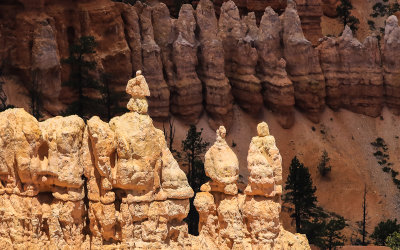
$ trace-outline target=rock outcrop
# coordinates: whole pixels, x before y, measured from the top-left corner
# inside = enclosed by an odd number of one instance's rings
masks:
[[[198,39],[200,43],[199,54],[199,59],[200,63],[199,68],[199,77],[203,84],[205,91],[205,108],[211,118],[209,122],[212,127],[217,127],[220,125],[230,126],[233,118],[233,110],[232,112],[233,98],[231,92],[231,87],[225,74],[224,65],[225,67],[223,43],[218,36],[218,25],[212,2],[209,0],[200,0],[200,1],[196,9],[196,18],[198,33]]]
[[[58,116],[39,123],[36,119],[22,109],[8,109],[0,114],[0,248],[5,249],[198,249],[223,249],[241,247],[263,249],[310,249],[306,237],[285,232],[279,221],[281,187],[281,158],[266,124],[259,125],[259,138],[253,138],[249,153],[249,162],[252,175],[249,184],[252,190],[244,195],[238,195],[237,183],[239,166],[237,157],[224,140],[226,132],[224,127],[219,127],[217,141],[206,154],[206,173],[213,179],[202,187],[203,192],[197,194],[195,204],[200,214],[200,236],[189,235],[187,225],[183,220],[189,213],[189,198],[193,196],[193,191],[189,185],[185,174],[181,169],[168,148],[162,131],[155,128],[148,114],[146,98],[151,94],[146,81],[139,70],[134,78],[129,81],[125,91],[132,96],[127,106],[130,112],[113,118],[108,124],[96,116],[85,122],[77,116],[62,117]],[[270,181],[274,187],[271,193]]]
[[[294,89],[293,84],[287,75],[286,68],[286,62],[283,58],[283,51],[281,47],[281,39],[282,25],[280,20],[278,14],[274,12],[272,8],[267,7],[261,20],[256,43],[257,52],[259,56],[257,70],[263,86],[263,97],[265,105],[278,115],[278,122],[285,128],[290,128],[294,123],[294,106],[295,102],[294,97]]]
[[[175,22],[177,38],[173,44],[173,59],[175,70],[175,78],[171,86],[171,112],[183,118],[186,123],[195,124],[203,110],[203,101],[202,84],[197,74],[196,69],[198,65],[197,52],[199,44],[195,37],[196,21],[194,15],[194,11],[191,5],[186,4],[181,7],[179,14],[179,18]]]
[[[263,103],[276,114],[279,123],[285,128],[290,128],[294,123],[294,105],[315,123],[326,104],[333,109],[345,108],[355,112],[377,117],[384,103],[398,115],[400,107],[397,79],[397,52],[400,48],[397,44],[397,19],[390,17],[387,22],[383,49],[379,51],[376,39],[370,37],[362,44],[355,40],[347,30],[341,38],[323,38],[315,50],[315,38],[320,36],[318,25],[323,6],[332,8],[337,5],[337,1],[323,0],[253,1],[216,1],[204,0],[194,3],[196,11],[189,5],[183,5],[177,19],[170,16],[168,7],[175,1],[170,1],[165,4],[151,1],[146,4],[139,1],[133,6],[124,3],[105,0],[74,1],[67,2],[58,1],[8,1],[0,3],[0,63],[6,90],[22,88],[13,84],[20,84],[25,90],[7,93],[10,104],[19,105],[19,101],[28,108],[32,93],[38,92],[43,102],[43,112],[46,117],[51,117],[64,110],[77,94],[61,84],[69,78],[70,68],[61,61],[69,55],[69,47],[82,36],[93,36],[97,43],[96,52],[87,58],[96,62],[96,70],[89,73],[96,78],[104,74],[109,76],[110,89],[122,93],[128,80],[140,69],[148,80],[150,91],[148,112],[152,118],[164,120],[172,113],[187,123],[196,123],[203,111],[207,112],[210,125],[214,128],[224,125],[228,130],[233,120],[233,102],[237,104],[248,113],[258,115]],[[118,105],[124,103],[128,96],[121,96]],[[93,91],[90,96],[99,97],[101,93]],[[384,93],[382,97],[382,78]]]
[[[283,33],[282,37],[283,43],[283,53],[287,64],[286,68],[290,79],[293,83],[294,86],[296,106],[305,111],[310,120],[317,123],[319,120],[319,116],[324,108],[325,102],[325,83],[319,61],[318,52],[313,48],[311,43],[304,37],[299,17],[296,11],[296,3],[292,0],[288,0],[288,5],[282,16]]]
[[[383,54],[383,68],[384,76],[385,98],[386,104],[396,115],[400,115],[400,49],[400,28],[398,24],[398,20],[396,16],[393,15],[388,18],[386,22],[384,39]]]
[[[326,102],[328,106],[335,110],[343,107],[354,112],[376,117],[380,115],[383,105],[383,79],[378,41],[375,37],[367,37],[363,43],[354,38],[352,32],[347,25],[341,37],[337,38],[325,37],[319,46],[321,66],[326,80]]]
[[[221,8],[221,14],[219,20],[219,37],[221,38],[224,50],[225,62],[225,72],[232,86],[232,92],[235,99],[238,103],[245,111],[255,115],[259,113],[263,102],[261,94],[261,86],[260,81],[255,75],[255,70],[258,58],[257,50],[254,46],[255,37],[248,33],[255,31],[250,29],[250,27],[257,28],[255,22],[255,18],[250,19],[248,15],[248,25],[240,18],[239,11],[234,2],[230,0],[224,3]],[[253,25],[251,22],[253,19]]]
[[[243,194],[238,194],[236,184],[238,177],[236,156],[224,140],[225,128],[221,126],[217,131],[217,141],[206,154],[206,160],[205,165],[206,173],[212,180],[203,185],[200,192],[196,194],[194,204],[199,213],[199,236],[202,240],[201,247],[205,249],[310,249],[306,238],[298,234],[294,235],[284,230],[280,223],[279,216],[281,211],[282,177],[282,161],[273,136],[269,135],[267,123],[260,123],[258,127],[258,136],[253,138],[249,148],[248,161],[250,174],[248,186]],[[289,247],[286,243],[289,237],[292,243]]]

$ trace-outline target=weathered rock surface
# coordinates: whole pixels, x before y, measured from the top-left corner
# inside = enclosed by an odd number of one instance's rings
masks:
[[[179,14],[179,18],[175,21],[177,38],[173,44],[173,59],[175,71],[175,78],[171,85],[171,112],[183,118],[188,124],[195,124],[203,110],[203,104],[202,84],[198,76],[196,70],[198,63],[197,55],[198,43],[195,36],[196,22],[194,15],[194,11],[191,5],[186,4],[181,7]]]
[[[265,105],[278,115],[278,122],[285,128],[290,128],[294,123],[294,106],[295,102],[294,97],[294,89],[293,84],[287,75],[286,68],[286,63],[283,58],[283,51],[281,45],[281,39],[282,25],[278,15],[269,7],[267,7],[261,21],[256,42],[255,42],[258,54],[259,55],[257,68],[259,77],[261,80],[263,88],[263,97]]]
[[[199,62],[199,77],[202,82],[205,89],[205,108],[210,117],[210,125],[215,128],[221,125],[230,126],[233,118],[233,112],[232,110],[233,100],[231,92],[231,87],[225,73],[224,67],[225,63],[224,58],[224,51],[222,42],[218,36],[218,26],[212,2],[209,0],[200,0],[200,1],[196,9],[196,18],[198,33],[198,39],[200,43]]]
[[[259,137],[253,138],[249,155],[253,181],[251,185],[252,191],[242,195],[237,195],[238,160],[224,139],[226,132],[224,126],[218,129],[217,141],[206,154],[206,171],[212,180],[201,188],[207,191],[198,193],[195,204],[200,214],[200,236],[189,235],[187,225],[183,220],[189,213],[189,198],[194,195],[185,175],[168,148],[162,131],[156,129],[142,104],[150,93],[145,79],[138,70],[136,78],[129,81],[126,89],[132,100],[142,100],[138,102],[131,101],[131,111],[106,123],[96,116],[88,120],[86,126],[82,119],[77,116],[62,117],[58,116],[39,123],[36,119],[22,109],[9,109],[0,114],[0,248],[5,249],[199,249],[223,249],[241,247],[260,249],[310,249],[304,236],[291,234],[283,230],[279,222],[280,200],[279,184],[281,180],[281,158],[266,124],[259,125]],[[269,193],[271,177],[275,185],[274,191]],[[259,162],[259,157],[267,157]]]
[[[400,115],[400,49],[400,29],[397,17],[393,15],[388,18],[386,22],[385,31],[383,53],[382,57],[383,61],[384,82],[385,90],[385,98],[386,104],[396,115]]]
[[[375,37],[367,37],[363,43],[354,38],[352,32],[347,25],[341,37],[335,38],[326,37],[321,43],[318,48],[320,55],[321,66],[326,80],[326,102],[328,106],[335,110],[343,107],[354,112],[376,117],[380,115],[383,105],[383,79],[378,41]]]
[[[384,75],[384,91],[383,102],[398,115],[400,93],[396,84],[397,61],[397,21],[392,17],[388,19],[382,55],[377,49],[376,39],[369,38],[361,45],[347,35],[338,39],[324,38],[317,51],[312,45],[319,35],[318,26],[322,5],[333,9],[337,1],[302,0],[277,1],[199,1],[195,11],[188,5],[183,5],[178,19],[172,18],[166,5],[161,3],[135,4],[135,6],[106,0],[92,1],[9,1],[0,3],[0,65],[7,85],[20,84],[29,90],[33,87],[42,92],[45,116],[54,116],[77,96],[60,83],[68,79],[69,67],[60,61],[68,56],[68,47],[81,36],[94,36],[98,45],[96,54],[90,56],[97,64],[97,71],[92,74],[99,77],[103,72],[110,75],[111,89],[123,92],[126,82],[136,71],[141,70],[146,77],[152,94],[149,98],[148,112],[153,118],[166,119],[170,113],[179,116],[187,123],[196,123],[203,109],[208,113],[210,125],[215,129],[221,125],[229,129],[233,118],[232,106],[235,102],[248,113],[257,114],[263,103],[277,115],[278,122],[285,128],[289,128],[294,124],[293,109],[294,105],[304,112],[312,121],[317,122],[326,102],[334,109],[341,107],[359,113],[377,116],[382,105],[379,75]],[[145,107],[148,103],[138,98],[133,105]],[[7,100],[15,100],[20,98],[17,93],[6,93],[17,96]],[[280,14],[287,5],[286,11],[279,17],[274,11]],[[215,12],[221,13],[218,21]],[[365,74],[373,80],[367,81]],[[126,96],[121,99],[120,104],[124,102]],[[381,56],[382,66],[378,64]]]
[[[286,69],[290,79],[293,83],[294,86],[296,106],[305,111],[310,120],[317,123],[319,120],[319,116],[324,108],[325,102],[325,82],[319,62],[318,52],[313,48],[311,43],[304,37],[299,17],[296,11],[296,5],[293,0],[288,0],[288,5],[282,16],[283,33],[282,37],[283,43],[283,52],[287,65]]]
[[[282,160],[275,143],[274,137],[270,136],[267,123],[260,123],[258,127],[258,136],[253,138],[250,147],[248,157],[248,167],[250,172],[249,183],[244,194],[227,192],[229,186],[236,185],[237,175],[234,170],[236,156],[230,150],[228,146],[224,146],[224,130],[222,126],[217,132],[217,141],[206,154],[206,173],[212,180],[201,187],[201,192],[197,193],[194,202],[199,214],[199,236],[202,240],[201,247],[208,249],[296,249],[310,249],[307,241],[304,236],[290,234],[283,229],[280,223],[279,217],[281,210],[282,178]],[[289,247],[286,241],[290,238],[292,242]],[[217,150],[222,153],[217,154]]]
[[[248,25],[240,18],[239,11],[234,2],[230,0],[224,3],[221,8],[221,14],[219,20],[219,36],[221,39],[223,44],[225,60],[225,72],[229,79],[232,86],[232,92],[235,99],[244,110],[252,114],[258,114],[262,106],[261,86],[260,81],[255,75],[255,70],[258,58],[257,50],[254,46],[254,39],[256,38],[251,36],[251,32],[255,33],[255,30],[251,30],[251,28],[257,28],[255,21],[255,17],[247,16]]]

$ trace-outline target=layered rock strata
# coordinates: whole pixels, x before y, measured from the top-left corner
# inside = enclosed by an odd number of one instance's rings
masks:
[[[62,117],[58,116],[39,123],[36,119],[22,109],[9,109],[0,114],[0,248],[5,249],[199,249],[223,249],[239,247],[253,249],[310,249],[305,236],[286,232],[280,225],[279,218],[281,189],[277,188],[281,180],[281,159],[273,139],[268,133],[267,124],[259,125],[259,139],[253,138],[249,153],[251,177],[251,192],[246,191],[246,195],[238,195],[237,183],[239,166],[237,157],[225,141],[226,129],[219,127],[217,141],[206,154],[205,169],[212,180],[201,187],[203,191],[196,196],[195,204],[200,214],[200,235],[196,237],[188,234],[187,224],[183,220],[189,213],[189,198],[193,196],[193,191],[189,185],[185,174],[181,169],[168,148],[162,131],[155,128],[147,112],[148,107],[146,99],[150,94],[147,82],[139,70],[134,79],[129,80],[126,91],[131,97],[127,107],[131,112],[113,118],[108,124],[96,116],[88,120],[86,126],[82,119],[77,116]],[[270,192],[271,177],[275,184],[274,192]]]
[[[328,106],[335,110],[343,107],[354,112],[376,117],[380,115],[383,105],[383,81],[378,41],[375,37],[367,37],[363,43],[354,38],[352,32],[347,25],[341,37],[337,38],[325,37],[318,48],[320,55],[321,65],[326,81],[326,102]]]
[[[179,18],[175,21],[177,39],[173,43],[173,59],[175,71],[175,77],[173,82],[171,85],[171,112],[183,118],[187,123],[192,124],[196,123],[203,110],[203,101],[202,84],[197,74],[196,69],[198,65],[197,52],[199,44],[195,36],[196,22],[192,5],[186,4],[181,7],[179,14]]]
[[[224,50],[225,62],[225,71],[232,86],[232,92],[235,99],[244,110],[252,114],[258,114],[262,106],[261,84],[259,79],[255,75],[255,70],[258,58],[258,54],[256,49],[254,46],[254,38],[250,32],[256,32],[249,29],[252,27],[256,29],[255,18],[251,19],[249,15],[247,18],[248,24],[240,19],[239,11],[234,2],[230,0],[224,3],[221,8],[221,14],[219,20],[219,37],[221,38]],[[250,23],[253,19],[254,24]]]
[[[255,44],[259,55],[257,69],[259,78],[261,79],[263,89],[262,92],[265,105],[275,113],[277,114],[278,120],[282,127],[289,128],[294,124],[294,106],[295,102],[294,97],[294,89],[292,81],[288,78],[286,70],[286,62],[283,58],[283,52],[281,46],[281,39],[282,25],[280,20],[278,14],[274,12],[272,8],[267,7],[261,20]]]
[[[231,92],[231,87],[225,73],[224,67],[225,63],[224,58],[224,51],[221,39],[218,36],[218,25],[212,2],[208,0],[200,0],[200,1],[196,9],[196,19],[198,32],[197,35],[200,43],[199,54],[200,63],[198,72],[200,80],[202,81],[205,95],[205,108],[210,117],[209,123],[213,127],[217,127],[220,125],[230,126],[233,118],[233,110],[232,112],[233,98]]]
[[[153,118],[166,119],[171,113],[180,117],[187,123],[196,123],[203,109],[208,113],[210,124],[215,128],[222,124],[229,129],[233,119],[232,103],[236,102],[243,109],[256,115],[261,108],[261,97],[267,107],[277,114],[279,123],[285,128],[289,128],[294,124],[293,103],[314,122],[318,122],[325,101],[335,109],[342,107],[358,113],[377,116],[381,105],[378,74],[384,75],[384,103],[398,115],[400,95],[396,83],[397,61],[397,19],[390,17],[387,22],[384,46],[379,53],[375,39],[369,38],[362,44],[348,36],[337,39],[324,38],[317,51],[307,39],[306,27],[315,27],[316,14],[305,23],[302,11],[319,10],[319,1],[297,1],[297,12],[294,0],[289,0],[284,14],[279,17],[271,8],[278,8],[275,1],[240,1],[237,8],[233,1],[225,1],[219,22],[216,17],[213,3],[209,0],[199,1],[195,11],[188,5],[183,5],[179,19],[172,18],[166,5],[159,3],[144,4],[137,2],[134,6],[107,0],[89,1],[22,1],[8,1],[0,3],[0,65],[6,85],[19,84],[25,88],[28,102],[33,88],[41,92],[45,115],[54,116],[62,110],[76,97],[75,93],[61,85],[69,76],[69,67],[60,61],[69,55],[69,48],[80,36],[94,36],[98,45],[95,53],[88,58],[96,62],[98,72],[92,72],[94,76],[104,73],[110,75],[110,88],[119,92],[125,88],[124,83],[139,69],[147,78],[153,95],[149,97],[149,113]],[[19,105],[21,90],[7,93],[10,104]],[[338,83],[352,88],[343,95],[339,95]],[[325,5],[336,5],[337,1],[324,1]],[[258,16],[261,17],[259,28],[256,23]],[[372,80],[368,81],[364,76],[366,72]],[[252,6],[239,16],[246,6]],[[21,87],[7,86],[7,90]],[[382,66],[378,63],[381,52]],[[352,52],[357,55],[353,58],[349,58]],[[255,9],[257,13],[246,13]],[[265,9],[265,4],[273,6]],[[325,87],[324,77],[328,80]],[[100,96],[99,92],[92,96]]]
[[[298,15],[296,11],[296,3],[292,0],[288,0],[288,5],[282,17],[283,33],[282,39],[283,41],[283,52],[287,65],[286,69],[294,86],[296,106],[305,111],[308,118],[314,122],[319,122],[319,118],[320,114],[324,108],[325,102],[325,83],[319,61],[318,51],[313,48],[311,43],[305,38],[301,27],[301,23]]]
[[[273,137],[269,135],[267,123],[260,123],[258,127],[258,136],[253,138],[250,147],[248,157],[248,167],[251,174],[249,178],[249,184],[244,194],[238,194],[237,185],[238,173],[237,169],[238,165],[236,156],[226,143],[224,138],[225,134],[225,127],[220,127],[217,131],[217,140],[206,154],[205,170],[211,181],[203,185],[200,192],[196,194],[194,204],[199,213],[199,235],[203,240],[200,246],[205,249],[310,249],[305,236],[290,234],[283,229],[280,223],[279,217],[281,209],[282,179],[282,160]],[[289,247],[287,244],[287,240],[294,242]]]

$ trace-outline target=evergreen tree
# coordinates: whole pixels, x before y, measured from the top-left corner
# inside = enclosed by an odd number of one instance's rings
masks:
[[[335,218],[331,218],[327,224],[325,225],[323,238],[324,242],[322,249],[328,249],[330,250],[335,249],[339,246],[343,246],[344,244],[345,237],[344,236],[340,231],[344,229],[347,225],[344,218],[342,216],[338,216]]]
[[[383,0],[383,2],[379,2],[373,5],[373,12],[370,16],[375,18],[379,16],[382,17],[394,15],[396,12],[400,11],[400,4],[396,2],[396,3],[391,4],[390,2],[389,4],[389,0]]]
[[[43,117],[42,113],[43,105],[43,95],[39,85],[39,80],[37,75],[38,75],[36,70],[35,69],[32,73],[32,78],[31,83],[27,85],[28,93],[28,95],[30,99],[30,104],[31,114],[38,120]]]
[[[321,176],[323,177],[327,176],[330,172],[331,170],[331,166],[329,164],[330,159],[326,150],[324,150],[319,163],[318,166],[318,170]]]
[[[116,92],[110,85],[111,75],[103,73],[101,77],[101,80],[99,84],[99,88],[101,95],[100,104],[105,107],[104,108],[104,112],[103,116],[109,121],[113,117],[119,113],[126,111],[126,109],[124,108],[119,106],[119,102],[123,97],[123,93],[119,92]]]
[[[73,102],[65,112],[66,115],[72,114],[76,114],[81,117],[85,117],[98,106],[96,104],[96,99],[88,95],[86,89],[93,89],[97,90],[100,88],[98,82],[91,73],[96,69],[96,62],[90,61],[87,57],[92,54],[96,53],[95,49],[97,45],[93,36],[81,36],[79,41],[71,45],[69,49],[70,54],[68,58],[64,59],[63,62],[70,65],[70,76],[68,81],[63,83],[64,86],[71,87],[78,94],[77,100]]]
[[[340,0],[341,4],[337,6],[337,8],[336,10],[341,23],[343,23],[344,28],[347,24],[350,27],[353,32],[356,32],[358,29],[359,20],[355,17],[351,15],[351,11],[353,8],[352,3],[349,1],[351,0]]]
[[[400,232],[400,224],[397,224],[397,219],[392,220],[388,219],[387,221],[382,221],[374,228],[374,232],[371,234],[371,238],[375,240],[375,245],[385,246],[384,245],[387,237],[395,232]]]
[[[286,182],[285,189],[288,191],[284,197],[284,202],[289,203],[293,205],[289,210],[296,223],[296,231],[300,233],[304,232],[303,228],[306,222],[314,216],[317,205],[317,199],[315,195],[316,187],[313,186],[311,177],[308,169],[295,157],[292,160],[289,170],[289,174]]]
[[[10,108],[14,108],[14,106],[12,105],[8,105],[7,103],[7,99],[8,99],[6,94],[3,89],[4,81],[3,82],[0,78],[0,112],[4,111],[5,110]],[[2,72],[0,68],[0,77],[2,77]]]
[[[386,242],[386,246],[387,246],[394,250],[400,250],[400,232],[394,232],[394,233],[387,237]]]
[[[206,149],[209,145],[209,142],[204,142],[201,136],[203,129],[198,132],[195,125],[191,125],[189,129],[185,140],[182,141],[183,158],[188,166],[188,171],[187,176],[189,184],[193,189],[195,194],[200,191],[200,186],[207,181],[207,176],[205,175],[204,164],[201,157],[205,153]],[[189,229],[189,233],[194,235],[198,235],[198,227],[199,215],[193,204],[194,197],[190,199],[190,208],[188,216],[185,220],[188,224]]]

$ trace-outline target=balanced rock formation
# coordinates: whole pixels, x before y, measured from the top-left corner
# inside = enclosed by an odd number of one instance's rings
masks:
[[[354,112],[376,117],[380,115],[383,105],[383,79],[378,41],[375,37],[367,37],[362,44],[354,37],[350,28],[347,25],[341,37],[337,38],[325,37],[319,46],[321,66],[326,80],[326,102],[328,106],[335,110],[337,110],[342,107]]]
[[[392,15],[386,21],[384,41],[383,53],[382,58],[383,56],[384,85],[385,87],[385,96],[386,104],[396,115],[400,115],[400,39],[400,28],[398,24],[398,20],[396,16]]]
[[[136,78],[129,80],[126,91],[132,97],[128,104],[130,112],[113,118],[108,124],[96,116],[88,120],[86,126],[82,119],[75,115],[67,117],[58,116],[39,123],[36,119],[22,109],[8,109],[0,114],[0,248],[5,249],[210,249],[310,249],[304,236],[291,234],[282,228],[279,221],[281,187],[281,158],[265,123],[258,125],[259,137],[254,137],[249,152],[249,168],[252,174],[245,195],[238,194],[237,183],[239,166],[237,157],[225,141],[226,130],[221,126],[217,131],[217,141],[206,154],[205,172],[213,179],[201,187],[203,192],[198,193],[194,202],[200,214],[200,236],[189,235],[187,225],[183,220],[189,213],[189,199],[194,195],[185,175],[168,148],[162,131],[155,128],[147,112],[146,97],[150,94],[146,80],[138,70]]]
[[[290,79],[293,83],[294,86],[296,106],[305,111],[308,118],[314,122],[318,123],[320,114],[324,108],[325,102],[325,83],[319,61],[318,52],[313,48],[311,43],[304,36],[301,26],[300,20],[296,10],[296,3],[292,0],[288,0],[288,5],[285,11],[281,17],[283,26],[283,49],[284,57],[287,63],[286,69]]]
[[[232,112],[233,98],[231,92],[231,87],[225,73],[224,67],[225,63],[224,58],[224,52],[222,42],[218,36],[218,26],[212,2],[209,0],[200,0],[200,1],[196,9],[196,18],[198,33],[198,39],[200,43],[200,48],[199,59],[200,63],[199,68],[199,77],[203,84],[205,89],[205,108],[210,117],[210,125],[215,128],[221,125],[230,126],[233,118],[233,110]]]
[[[194,15],[194,11],[191,5],[186,4],[181,7],[179,14],[179,17],[175,22],[177,38],[173,43],[173,59],[175,71],[175,77],[170,87],[171,89],[171,112],[183,118],[186,123],[192,124],[196,123],[203,110],[203,104],[202,84],[198,76],[196,70],[198,63],[197,55],[198,43],[195,36],[196,22]]]
[[[221,14],[219,20],[219,36],[221,39],[223,44],[225,60],[225,71],[232,86],[232,92],[235,99],[244,110],[252,114],[258,114],[262,106],[261,86],[260,81],[255,75],[255,70],[258,58],[257,50],[254,46],[254,38],[247,32],[252,32],[245,22],[241,20],[238,9],[233,1],[224,2],[221,8]],[[254,20],[252,27],[257,27]]]
[[[294,123],[294,106],[295,102],[294,97],[294,89],[293,84],[287,75],[286,68],[286,62],[283,58],[283,52],[281,46],[281,38],[282,26],[278,14],[274,12],[272,8],[267,7],[261,21],[256,42],[257,51],[259,56],[257,70],[263,86],[263,96],[264,102],[268,108],[278,115],[278,122],[285,128],[290,128]]]
[[[269,135],[267,123],[262,123],[258,125],[258,136],[254,137],[250,145],[248,160],[250,173],[249,184],[244,194],[232,193],[230,186],[236,186],[238,178],[236,157],[223,138],[225,130],[222,126],[217,131],[217,141],[206,154],[206,160],[205,167],[207,175],[211,178],[210,182],[203,185],[200,192],[196,194],[194,204],[199,213],[199,236],[202,240],[200,246],[205,249],[310,249],[306,238],[298,234],[294,235],[284,230],[280,223],[279,216],[281,211],[282,177],[282,161],[273,136]]]

